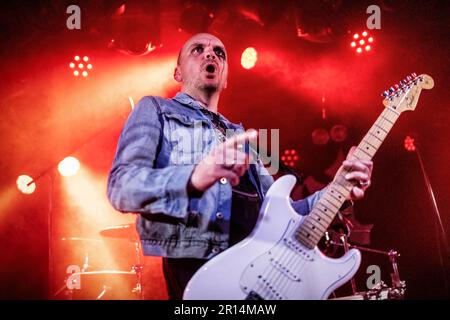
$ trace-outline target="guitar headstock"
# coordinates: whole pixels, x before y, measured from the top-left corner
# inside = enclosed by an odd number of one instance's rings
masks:
[[[398,84],[397,84],[385,91],[382,95],[385,99],[383,100],[383,104],[387,107],[389,107],[399,112],[407,111],[409,110],[413,111],[417,105],[418,100],[422,89],[429,89],[433,88],[434,84],[434,80],[428,75],[422,74],[418,76],[413,72],[410,76],[408,76]]]

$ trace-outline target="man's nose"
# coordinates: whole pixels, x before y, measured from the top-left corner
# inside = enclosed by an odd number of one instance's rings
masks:
[[[205,58],[207,59],[211,59],[215,60],[216,58],[216,56],[213,50],[208,48],[205,51]]]

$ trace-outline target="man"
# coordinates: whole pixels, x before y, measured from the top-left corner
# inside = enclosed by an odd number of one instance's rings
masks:
[[[119,211],[138,213],[137,226],[142,242],[144,255],[163,256],[163,269],[170,299],[180,299],[187,283],[193,274],[209,259],[246,237],[255,225],[262,200],[273,181],[256,154],[252,159],[246,141],[256,138],[255,131],[244,132],[242,126],[231,123],[217,112],[220,93],[226,88],[228,72],[227,54],[223,43],[213,35],[202,33],[194,36],[185,43],[180,52],[174,74],[175,80],[181,83],[181,91],[172,100],[158,97],[144,97],[130,115],[121,134],[108,183],[108,196],[113,206]],[[351,171],[346,178],[356,183],[352,193],[352,199],[361,199],[370,182],[372,163],[368,161],[347,161],[342,165]],[[305,199],[291,203],[295,210],[302,215],[307,215],[323,191],[319,191]],[[235,134],[229,138],[230,128]]]

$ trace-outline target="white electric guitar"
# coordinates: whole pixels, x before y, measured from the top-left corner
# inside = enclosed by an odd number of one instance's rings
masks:
[[[289,196],[296,181],[295,176],[287,175],[279,178],[269,189],[262,205],[258,221],[252,233],[245,239],[210,260],[197,271],[186,287],[183,298],[191,300],[216,299],[282,300],[325,299],[336,289],[351,279],[360,267],[361,255],[358,250],[352,249],[339,259],[328,258],[317,248],[317,244],[324,234],[346,198],[350,194],[353,184],[343,178],[348,171],[341,168],[318,202],[307,216],[299,216],[292,207]],[[358,146],[352,156],[359,159],[372,159],[374,155],[403,111],[414,110],[422,89],[431,89],[434,84],[433,78],[424,74],[418,76],[414,73],[394,87],[383,93],[385,108]]]

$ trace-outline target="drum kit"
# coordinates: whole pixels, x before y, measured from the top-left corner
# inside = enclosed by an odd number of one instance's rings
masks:
[[[144,299],[143,285],[142,272],[143,274],[142,252],[140,242],[138,238],[133,224],[123,224],[103,229],[99,232],[101,239],[76,237],[64,237],[60,239],[64,242],[67,242],[71,248],[77,248],[86,247],[90,249],[80,250],[84,252],[78,264],[68,266],[63,285],[54,294],[54,299],[85,300],[127,300]],[[107,263],[91,263],[100,253],[92,249],[96,245],[104,244],[108,240],[117,240],[127,244],[126,248],[131,248],[131,252],[127,253],[135,258],[133,258],[134,262],[128,270],[120,270],[103,268]],[[128,254],[119,250],[119,254],[126,255]]]

